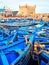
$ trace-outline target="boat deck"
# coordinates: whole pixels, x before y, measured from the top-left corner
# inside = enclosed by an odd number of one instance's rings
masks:
[[[45,53],[46,52],[42,52],[39,54],[35,53],[37,52],[41,52],[39,51],[44,50],[48,52],[49,52],[49,24],[48,26],[49,23],[45,23],[44,21],[37,21],[39,20],[35,21],[35,20],[28,22],[28,19],[26,23],[25,19],[24,22],[22,19],[21,23],[17,23],[17,20],[15,24],[14,22],[13,20],[13,22],[14,24],[10,23],[7,21],[7,22],[4,20],[3,24],[1,20],[0,25],[0,58],[1,56],[0,60],[0,64],[3,65],[47,65],[48,64],[49,65],[48,62],[49,64],[49,54]],[[37,46],[37,50],[34,50],[35,44]],[[46,47],[43,48],[39,46],[43,45]],[[12,21],[11,19],[11,21],[9,20],[11,23]],[[36,43],[41,42],[38,44]],[[34,58],[31,57],[34,56]],[[5,28],[3,27],[6,26]],[[5,62],[6,59],[6,64]],[[5,61],[4,59],[5,57]],[[48,25],[45,25],[46,24]],[[42,63],[43,62],[45,63]]]

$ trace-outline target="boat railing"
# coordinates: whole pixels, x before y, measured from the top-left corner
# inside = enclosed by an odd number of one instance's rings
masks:
[[[28,44],[28,45],[22,53],[15,61],[12,62],[11,64],[15,65],[15,64],[19,64],[19,62],[22,63],[25,57],[27,55],[28,52],[30,47],[30,44]],[[26,58],[27,59],[27,58]],[[29,59],[29,58],[28,59]],[[22,59],[23,59],[23,60]],[[21,60],[22,60],[22,61]],[[28,60],[27,60],[28,61]],[[26,61],[25,61],[26,62]],[[25,65],[25,64],[24,64]]]

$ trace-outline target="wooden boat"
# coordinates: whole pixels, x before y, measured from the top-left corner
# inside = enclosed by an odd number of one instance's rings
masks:
[[[20,65],[25,65],[26,64],[27,65],[28,62],[30,58],[30,53],[29,50],[30,50],[30,44],[29,44],[26,46],[26,42],[25,40],[24,37],[18,35],[18,40],[16,36],[17,35],[17,32],[14,32],[14,34],[10,35],[8,37],[7,39],[4,39],[0,42],[2,44],[0,45],[0,63],[1,65],[8,65],[11,64],[12,65],[12,64],[15,65],[15,64],[17,65],[20,64]],[[19,31],[19,34],[21,31]],[[25,35],[26,33],[24,33]],[[6,60],[6,63],[5,63]],[[22,34],[21,35],[22,35]],[[2,43],[1,42],[2,42]],[[5,44],[5,45],[4,45]],[[25,62],[25,63],[24,63]]]
[[[7,65],[11,64],[15,65],[16,63],[16,65],[20,64],[21,65],[26,65],[24,64],[28,65],[27,64],[30,58],[29,48],[30,46],[29,44],[24,50],[23,52],[20,48],[16,48],[15,50],[8,51],[10,52],[2,53],[4,51],[0,52],[0,58],[1,56],[0,60],[0,64],[3,65]],[[6,60],[6,64],[5,62]],[[1,61],[2,61],[2,62],[1,63]]]
[[[37,60],[39,64],[40,65],[46,65],[47,64],[48,65],[49,63],[49,49],[48,51],[49,47],[49,37],[47,38],[43,36],[42,38],[42,36],[40,37],[36,36],[38,37],[35,36],[33,40],[32,46],[34,47],[35,43],[35,42],[40,41],[40,44],[46,46],[43,48],[38,49],[40,50],[36,50],[40,52],[41,50],[45,50],[39,54],[36,54],[35,50],[34,52],[34,48],[32,48],[32,52],[31,52],[34,57],[34,60]]]
[[[15,20],[17,19],[7,19],[9,20],[4,20],[4,22],[0,23],[0,25],[4,26],[17,27],[22,26],[20,27],[25,26],[36,25],[36,27],[37,27],[41,26],[40,27],[44,25],[44,23],[45,22],[41,21],[36,20],[38,21],[33,20],[23,19]],[[40,23],[41,25],[39,25]],[[39,26],[37,26],[37,25],[38,25]]]
[[[46,32],[42,32],[42,29],[44,29],[44,27],[43,27],[44,25],[43,25],[42,26],[38,28],[38,27],[35,26],[35,27],[33,28],[33,26],[31,27],[30,26],[25,26],[25,27],[23,27],[18,30],[15,31],[14,34],[12,33],[11,36],[9,34],[8,37],[6,38],[6,42],[4,38],[3,41],[1,41],[1,43],[2,45],[0,45],[0,63],[1,65],[9,65],[10,64],[10,65],[25,65],[26,64],[27,65],[28,62],[30,58],[30,53],[29,50],[30,50],[30,44],[27,45],[26,47],[26,43],[24,37],[22,36],[30,34],[30,32],[33,34],[31,36],[34,35],[35,36],[35,38],[34,37],[32,43],[33,43],[33,48],[34,48],[34,42],[40,41],[40,44],[44,44],[45,46],[44,50],[47,50],[49,48],[49,37],[47,37],[44,35],[43,34],[49,34],[49,32],[47,31]],[[47,63],[49,63],[49,54],[47,54],[47,53],[43,52],[38,55],[37,55],[33,53],[34,56],[34,60],[38,60],[39,61],[39,58],[41,63],[40,64],[42,65],[42,62],[44,62],[43,65],[45,64],[46,65]],[[16,35],[18,34],[18,39],[16,39]],[[45,28],[47,29],[47,26],[45,26]],[[5,45],[3,45],[3,42]],[[34,50],[31,51],[34,52]],[[7,62],[5,63],[5,61]],[[42,57],[40,58],[40,57]],[[11,23],[10,23],[11,24]],[[39,32],[40,32],[40,33]],[[39,33],[39,34],[38,34]],[[41,34],[42,34],[42,35]],[[32,39],[31,39],[32,40]],[[34,40],[35,39],[35,40]],[[2,45],[3,45],[3,46]],[[42,49],[41,50],[42,50]]]
[[[26,25],[28,26],[28,25],[32,25],[33,24],[33,21],[30,22],[29,20],[24,20],[24,21],[23,20],[19,20],[17,21],[15,20],[13,21],[13,19],[10,20],[7,20],[7,21],[5,20],[4,22],[0,23],[0,25],[3,25],[3,26],[10,26],[11,27],[12,26],[12,27],[18,27],[18,26],[26,26]],[[26,21],[24,22],[24,21]],[[5,23],[4,23],[5,22]],[[11,24],[12,24],[12,25]]]

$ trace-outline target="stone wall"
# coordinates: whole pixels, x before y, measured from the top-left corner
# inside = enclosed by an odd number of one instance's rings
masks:
[[[45,21],[49,21],[49,13],[39,13],[34,15],[36,16],[33,18],[40,20],[41,19]]]
[[[32,17],[31,18],[40,20],[41,19],[45,21],[49,21],[49,13],[37,13],[35,12],[36,6],[37,5],[32,6],[28,5],[23,5],[25,6],[19,6],[19,12],[17,11],[12,11],[11,9],[4,7],[6,11],[1,13],[0,14],[0,18],[6,16],[6,17],[9,16],[11,17],[12,15],[12,17],[16,16],[17,17],[30,17],[28,18]],[[11,15],[11,16],[10,16],[10,15]]]

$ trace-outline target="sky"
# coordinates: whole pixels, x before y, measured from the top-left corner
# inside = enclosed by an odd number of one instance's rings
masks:
[[[16,11],[17,10],[18,12],[19,8],[19,5],[27,5],[25,4],[29,5],[33,5],[31,6],[36,5],[36,13],[49,13],[49,0],[0,0],[0,8],[4,8],[2,7],[6,6],[10,8],[11,8]]]

